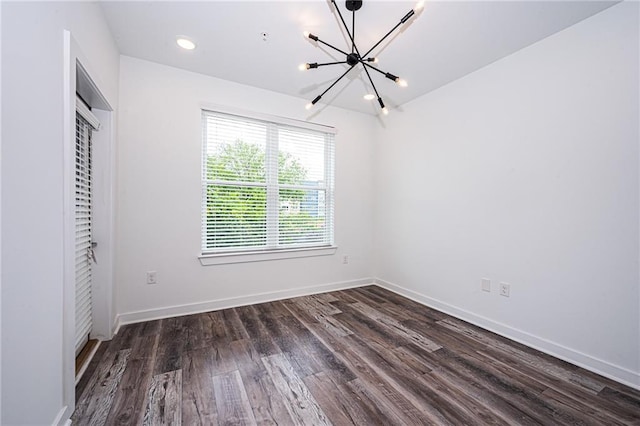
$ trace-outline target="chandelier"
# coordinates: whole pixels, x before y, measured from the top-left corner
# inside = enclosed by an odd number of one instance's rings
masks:
[[[298,69],[303,70],[315,69],[322,66],[339,65],[346,64],[349,68],[341,75],[323,92],[306,105],[306,109],[310,109],[330,90],[344,77],[359,64],[361,64],[372,87],[375,94],[367,94],[363,97],[368,100],[376,98],[384,115],[388,114],[388,110],[377,90],[369,71],[372,70],[383,75],[387,78],[395,82],[402,87],[407,87],[407,82],[393,74],[381,70],[370,64],[379,62],[376,57],[370,57],[371,52],[376,48],[388,37],[401,26],[409,21],[414,15],[422,10],[425,2],[421,1],[411,10],[389,31],[377,42],[362,55],[355,42],[355,12],[362,7],[363,0],[346,0],[345,5],[346,9],[352,12],[352,20],[351,31],[335,1],[336,0],[330,0],[335,8],[350,40],[351,48],[350,54],[322,40],[317,36],[306,31],[304,32],[304,36],[314,41],[330,48],[345,56],[345,61],[341,61],[322,63],[303,63]]]

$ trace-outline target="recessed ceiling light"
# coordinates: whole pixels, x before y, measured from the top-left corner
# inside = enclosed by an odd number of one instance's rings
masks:
[[[194,42],[187,38],[183,36],[178,36],[176,40],[177,44],[182,48],[187,50],[191,50],[195,49],[196,46]]]

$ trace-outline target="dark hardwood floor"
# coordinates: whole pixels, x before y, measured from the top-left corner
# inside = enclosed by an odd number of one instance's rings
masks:
[[[123,326],[113,341],[103,343],[77,387],[77,407],[72,419],[74,425],[248,424],[309,425],[409,425],[420,424],[485,425],[640,424],[640,392],[491,333],[377,287],[368,287]]]

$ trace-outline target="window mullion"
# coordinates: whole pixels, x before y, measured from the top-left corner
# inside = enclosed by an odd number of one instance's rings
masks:
[[[267,128],[267,138],[265,158],[265,167],[267,186],[267,247],[272,248],[277,247],[279,230],[278,227],[278,202],[279,198],[278,189],[278,135],[277,126],[270,122]]]

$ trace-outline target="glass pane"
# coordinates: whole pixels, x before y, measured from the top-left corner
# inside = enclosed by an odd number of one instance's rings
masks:
[[[266,187],[254,187],[223,185],[208,185],[207,187],[205,247],[210,249],[219,248],[250,247],[266,246]]]
[[[325,222],[325,190],[284,189],[280,189],[279,194],[279,234],[278,245],[299,244],[316,244],[326,242]]]
[[[267,131],[266,124],[224,116],[206,116],[206,179],[239,182],[265,182],[265,154]]]
[[[285,128],[278,128],[279,145],[278,162],[279,166],[278,175],[280,184],[301,185],[319,186],[323,184],[325,179],[325,139],[324,135],[308,131]]]

